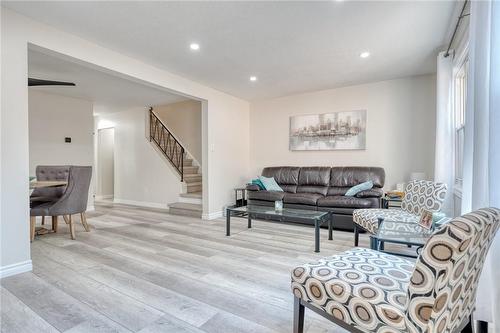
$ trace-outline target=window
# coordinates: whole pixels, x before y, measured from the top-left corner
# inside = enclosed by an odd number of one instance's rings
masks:
[[[463,176],[463,165],[464,145],[465,123],[465,116],[467,92],[468,59],[466,58],[461,64],[455,74],[454,79],[454,113],[455,135],[455,184],[461,189]]]

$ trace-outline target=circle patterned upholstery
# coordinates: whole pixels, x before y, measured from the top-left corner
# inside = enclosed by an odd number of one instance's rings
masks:
[[[356,248],[337,255],[295,268],[292,272],[292,290],[294,295],[323,310],[334,317],[362,330],[375,331],[387,326],[397,329],[404,329],[404,312],[407,299],[407,289],[414,266],[412,262],[402,258],[369,249]]]
[[[405,189],[405,195],[402,201],[401,208],[408,213],[416,215],[420,215],[423,209],[433,211],[440,211],[447,192],[447,188],[446,184],[423,180],[416,180],[408,183]]]
[[[373,234],[378,230],[378,218],[391,219],[395,219],[408,222],[413,221],[418,222],[421,213],[423,209],[433,211],[440,211],[447,192],[447,188],[446,184],[422,180],[416,180],[408,183],[405,189],[405,195],[402,201],[401,209],[359,209],[353,211],[353,222],[360,226],[367,231]]]
[[[370,233],[375,234],[378,228],[378,218],[382,218],[388,220],[394,219],[399,221],[412,222],[419,222],[419,216],[409,213],[401,209],[385,209],[373,208],[371,209],[358,209],[353,211],[353,222],[357,224]]]
[[[295,296],[336,318],[362,331],[374,332],[449,333],[456,331],[474,309],[477,286],[486,254],[499,226],[500,210],[495,208],[484,208],[452,220],[430,237],[415,264],[405,259],[373,250],[357,248],[311,263],[296,267],[291,274],[291,288]]]
[[[480,275],[488,250],[499,227],[500,210],[496,208],[484,208],[454,219],[433,234],[422,250],[421,254],[416,263],[408,290],[408,325],[414,332],[453,332],[457,330],[462,322],[473,312],[475,305],[476,293]]]

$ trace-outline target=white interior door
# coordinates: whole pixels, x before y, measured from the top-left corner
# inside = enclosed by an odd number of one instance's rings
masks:
[[[98,141],[97,148],[98,152],[97,157],[97,166],[98,170],[97,175],[97,199],[112,199],[114,195],[114,128],[98,129]]]

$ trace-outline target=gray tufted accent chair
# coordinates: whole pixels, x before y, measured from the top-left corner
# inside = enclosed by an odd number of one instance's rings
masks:
[[[89,225],[87,223],[85,213],[88,200],[88,194],[92,173],[92,166],[70,166],[68,174],[68,183],[62,196],[55,201],[46,202],[33,207],[30,211],[31,221],[31,240],[34,240],[36,216],[52,216],[53,230],[57,232],[57,217],[62,215],[69,226],[72,239],[75,239],[75,233],[72,215],[79,214],[82,224],[87,232],[90,231]]]

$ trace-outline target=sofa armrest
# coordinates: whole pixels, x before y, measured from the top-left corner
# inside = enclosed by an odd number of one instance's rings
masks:
[[[371,189],[362,191],[356,194],[356,197],[361,198],[365,198],[374,197],[379,198],[383,196],[383,192],[382,188],[373,188]]]
[[[259,191],[260,189],[260,187],[258,185],[254,184],[247,184],[246,186],[246,190],[251,191]]]

